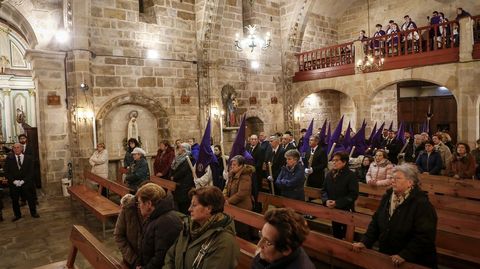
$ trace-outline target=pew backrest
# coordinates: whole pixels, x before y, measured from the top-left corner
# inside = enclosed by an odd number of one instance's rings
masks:
[[[174,192],[176,188],[176,182],[175,182],[171,180],[163,179],[159,177],[155,176],[150,176],[150,181],[151,181],[156,184],[167,190],[167,191]]]
[[[84,176],[86,180],[89,180],[95,182],[99,184],[99,193],[101,193],[102,189],[105,188],[117,194],[122,197],[127,194],[131,193],[131,189],[130,189],[124,185],[120,184],[117,182],[108,180],[97,175],[87,170],[84,171]]]

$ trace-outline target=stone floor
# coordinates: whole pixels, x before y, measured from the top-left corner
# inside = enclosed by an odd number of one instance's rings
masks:
[[[121,255],[116,246],[113,237],[113,230],[107,231],[105,239],[102,235],[102,227],[101,222],[88,212],[84,215],[83,207],[76,201],[70,202],[70,198],[60,197],[48,197],[44,196],[39,193],[39,200],[38,213],[41,215],[39,219],[32,218],[29,213],[28,206],[22,207],[22,219],[16,222],[11,222],[13,215],[11,207],[11,202],[7,194],[4,197],[4,210],[3,208],[4,221],[0,223],[0,269],[29,269],[59,261],[66,260],[70,248],[69,235],[73,224],[77,224],[85,226],[93,235],[102,242],[110,249],[112,254],[120,259]],[[79,253],[75,265],[81,269],[91,268]],[[112,229],[114,226],[113,219],[107,228]]]

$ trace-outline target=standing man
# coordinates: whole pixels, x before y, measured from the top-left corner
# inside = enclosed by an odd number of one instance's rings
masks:
[[[307,186],[317,188],[322,188],[323,185],[325,172],[324,171],[328,163],[327,158],[327,154],[322,149],[319,145],[320,138],[316,135],[312,135],[309,139],[309,143],[310,149],[305,154],[304,164],[305,166],[305,173],[307,176]]]
[[[451,160],[452,158],[452,154],[449,148],[443,143],[439,134],[436,134],[432,136],[432,142],[433,140],[435,150],[440,153],[440,154],[442,161],[443,167],[442,165],[441,175],[446,175],[446,170],[450,165]]]
[[[262,190],[262,186],[263,178],[265,178],[262,167],[264,162],[265,155],[265,151],[262,149],[258,139],[257,135],[253,134],[250,137],[250,146],[247,151],[251,154],[254,159],[255,163],[255,177],[254,181],[256,182],[257,191],[258,191]]]
[[[36,156],[33,148],[32,145],[28,144],[28,139],[26,135],[27,134],[21,134],[18,136],[19,142],[22,146],[22,148],[23,154],[28,155],[33,158],[33,176],[34,188],[32,193],[33,193],[35,204],[38,205],[38,199],[36,191],[36,188],[40,188],[41,186],[41,182],[40,178],[39,167],[38,156]],[[25,197],[21,197],[21,206],[27,205],[26,204],[26,199]]]
[[[4,171],[9,184],[13,210],[15,217],[11,220],[15,222],[22,217],[19,203],[19,199],[21,195],[27,200],[29,206],[31,217],[36,218],[40,217],[36,210],[36,206],[33,193],[35,187],[33,180],[33,158],[29,155],[23,154],[23,146],[19,143],[15,143],[12,148],[13,153],[7,156],[5,163]]]
[[[284,145],[285,152],[291,149],[295,149],[297,148],[294,140],[293,137],[292,133],[290,131],[286,131],[283,135],[283,139],[285,144]]]
[[[301,136],[298,141],[297,145],[297,149],[300,151],[302,147],[304,142],[304,138],[305,134],[307,131],[304,127],[300,132]]]
[[[260,132],[258,137],[260,146],[263,151],[266,152],[271,148],[270,145],[270,144],[265,134],[265,132]]]
[[[268,176],[268,179],[274,182],[276,181],[280,173],[281,169],[286,163],[285,155],[285,151],[280,145],[280,137],[275,135],[270,137],[270,141],[271,149],[266,155],[265,160],[265,171],[267,171],[267,175],[269,173],[268,168],[268,162],[270,162],[272,166],[272,177]],[[280,195],[279,189],[275,185],[275,194]]]

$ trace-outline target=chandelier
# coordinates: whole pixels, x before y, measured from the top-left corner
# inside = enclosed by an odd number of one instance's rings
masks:
[[[365,55],[364,59],[359,59],[356,64],[356,68],[360,71],[365,72],[374,71],[378,71],[382,69],[384,64],[384,58],[380,56],[376,56],[368,55],[369,54]]]
[[[250,52],[253,52],[256,47],[260,47],[264,50],[271,46],[271,37],[270,32],[267,32],[264,39],[261,38],[256,35],[257,27],[257,25],[249,25],[244,28],[246,28],[248,32],[248,36],[247,37],[242,39],[243,40],[239,40],[239,36],[238,32],[236,35],[235,42],[235,47],[237,51],[244,51],[242,50],[248,47],[250,48]]]

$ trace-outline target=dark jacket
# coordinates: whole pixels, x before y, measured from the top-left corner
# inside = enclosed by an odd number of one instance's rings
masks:
[[[460,179],[473,179],[471,178],[475,175],[476,169],[476,162],[474,156],[469,153],[468,153],[463,157],[459,157],[459,155],[458,154],[454,154],[454,156],[451,162],[447,168],[447,175],[449,176],[453,176],[457,175]]]
[[[157,175],[157,173],[161,173],[163,178],[167,177],[170,171],[172,163],[175,157],[175,152],[173,148],[169,146],[165,149],[165,153],[160,150],[157,151],[157,154],[155,158],[154,165],[154,175]]]
[[[5,177],[8,182],[10,187],[14,187],[13,182],[15,180],[23,180],[25,188],[34,188],[34,183],[33,179],[34,173],[33,164],[33,160],[32,156],[28,155],[24,155],[23,161],[20,169],[18,169],[17,162],[17,156],[12,152],[7,155],[5,162],[4,168]]]
[[[250,147],[248,151],[252,156],[254,158],[255,164],[255,171],[257,179],[257,183],[261,184],[262,180],[265,176],[262,169],[263,164],[265,160],[265,152],[262,148],[260,144],[257,144],[254,148]]]
[[[142,182],[146,180],[149,180],[150,175],[147,160],[143,157],[138,160],[139,161],[134,161],[131,165],[127,174],[125,178],[130,188],[136,191],[141,183]]]
[[[195,143],[195,144],[191,146],[191,155],[193,156],[192,165],[194,165],[198,159],[200,151],[200,145],[197,143]]]
[[[128,199],[122,204],[122,208],[116,222],[114,233],[114,238],[125,262],[129,265],[129,268],[134,268],[139,262],[139,256],[138,258],[143,221],[134,196],[124,199]]]
[[[174,245],[168,251],[163,269],[187,269],[192,268],[193,263],[204,243],[211,238],[212,240],[207,249],[199,269],[234,269],[237,265],[237,258],[239,254],[239,247],[235,237],[234,219],[225,214],[225,220],[220,223],[213,225],[202,234],[195,238],[192,237],[189,230],[191,218],[184,218],[184,222],[183,229]]]
[[[416,158],[414,144],[414,139],[412,138],[411,137],[408,141],[407,145],[406,145],[403,154],[404,152],[404,160],[405,162],[414,163],[416,160]]]
[[[281,191],[281,195],[285,197],[298,200],[305,201],[304,184],[305,180],[304,167],[300,161],[291,169],[287,168],[287,166],[282,167],[280,173],[275,182],[275,183]]]
[[[251,269],[315,269],[314,265],[308,256],[305,252],[302,247],[300,247],[288,256],[281,258],[273,263],[271,264],[265,261],[260,258],[260,254],[258,254],[253,258]]]
[[[175,202],[180,203],[189,202],[190,200],[188,196],[188,191],[196,186],[194,184],[192,172],[186,159],[175,168],[172,172],[171,170],[173,179],[176,183],[176,188],[174,192],[174,198]],[[193,158],[189,157],[192,162],[193,164]]]
[[[273,149],[271,148],[267,151],[265,159],[265,163],[271,162],[272,166],[272,176],[275,180],[278,176],[280,173],[282,167],[286,164],[286,160],[284,156],[285,152],[281,145],[280,145],[274,155]],[[268,173],[268,165],[267,167],[267,175]]]
[[[122,165],[126,168],[132,165],[134,161],[133,157],[131,153],[134,150],[131,148],[129,146],[125,153],[124,158],[124,165]]]
[[[440,153],[434,151],[429,155],[425,150],[418,158],[416,162],[416,164],[418,168],[421,173],[426,172],[427,172],[431,175],[440,175],[441,170],[443,166],[442,159]]]
[[[360,167],[355,170],[355,174],[356,178],[359,182],[366,183],[366,176],[369,169],[369,166],[365,166],[361,165]]]
[[[322,199],[323,204],[326,205],[326,200],[334,200],[336,204],[335,208],[350,211],[354,211],[354,206],[355,202],[358,197],[359,190],[359,186],[358,182],[355,177],[355,174],[346,166],[335,174],[334,170],[330,171],[327,175],[323,186]]]
[[[325,176],[325,169],[328,163],[327,158],[327,154],[322,149],[319,144],[314,152],[313,157],[311,163],[311,167],[314,171],[308,176],[307,181],[308,186],[316,188],[322,188]],[[305,154],[304,163],[306,167],[309,167],[309,161],[311,157],[311,147]]]
[[[414,187],[405,201],[396,209],[390,218],[389,212],[392,189],[387,190],[386,194],[382,198],[380,205],[374,215],[366,233],[364,235],[362,241],[367,248],[371,248],[376,241],[379,241],[379,251],[388,255],[399,255],[408,262],[416,263],[422,265],[435,268],[437,267],[435,241],[437,221],[437,216],[435,210],[422,190],[418,187]]]
[[[152,269],[161,268],[164,264],[165,256],[168,250],[174,243],[181,231],[183,224],[178,214],[174,210],[173,201],[168,198],[160,200],[155,206],[155,209],[146,220],[143,227],[144,232],[143,232],[141,240],[140,257],[140,264],[143,269]]]

